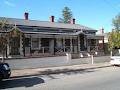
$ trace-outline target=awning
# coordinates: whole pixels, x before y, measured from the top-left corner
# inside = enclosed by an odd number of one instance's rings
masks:
[[[29,31],[24,29],[20,29],[21,32],[28,34],[41,34],[54,35],[65,35],[76,36],[80,34],[81,33],[83,33],[82,29],[81,31],[73,32],[51,32],[47,31],[49,32],[45,31],[41,31],[29,30]]]

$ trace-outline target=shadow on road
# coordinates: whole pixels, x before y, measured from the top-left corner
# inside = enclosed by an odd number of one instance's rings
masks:
[[[62,74],[60,73],[69,75],[74,74],[81,74],[93,72],[98,71],[98,69],[103,68],[110,67],[112,66],[98,66],[100,67],[95,67],[87,68],[83,69],[85,68],[81,69],[77,68],[79,69],[68,69],[70,68],[58,69],[54,70],[48,69],[44,71],[40,72],[38,72],[42,75],[46,75],[55,74]]]
[[[44,83],[44,80],[40,78],[36,77],[28,77],[26,78],[21,78],[17,79],[19,78],[15,79],[7,80],[0,82],[0,89],[6,89],[11,88],[24,87],[31,87],[38,84]]]
[[[86,73],[95,72],[97,70],[93,69],[69,69],[65,68],[67,69],[64,69],[60,70],[62,69],[52,70],[48,69],[48,70],[41,72],[39,72],[43,75],[57,74],[62,74],[60,73],[69,75],[74,74],[82,74]]]
[[[81,74],[93,72],[98,71],[94,68],[86,69],[70,69],[66,68],[64,69],[58,69],[54,70],[48,69],[44,71],[41,71],[36,74],[25,75],[21,76],[15,76],[11,77],[11,79],[14,78],[21,78],[35,76],[46,75],[50,77],[52,79],[57,79],[55,78],[50,76],[53,74],[65,74],[69,75],[74,74]]]
[[[63,70],[59,69],[52,71],[54,70],[49,70],[49,69],[43,72],[39,72],[43,74],[39,77],[38,78],[39,74],[27,76],[25,77],[12,78],[9,80],[5,80],[1,82],[0,83],[0,89],[16,88],[21,87],[32,87],[32,86],[44,83],[46,82],[42,79],[42,75],[44,75],[44,76],[49,78],[53,80],[54,79],[58,79],[59,77],[54,76],[55,74],[60,75],[58,74],[69,75],[78,74],[91,73],[97,71],[96,69],[76,69],[78,70],[71,69],[67,69],[67,68]]]

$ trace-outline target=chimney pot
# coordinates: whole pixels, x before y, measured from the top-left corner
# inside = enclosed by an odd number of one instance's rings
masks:
[[[75,24],[75,18],[74,17],[71,21],[71,24]]]
[[[50,16],[50,22],[54,22],[54,16]]]
[[[28,20],[29,13],[27,12],[24,13],[25,20]]]

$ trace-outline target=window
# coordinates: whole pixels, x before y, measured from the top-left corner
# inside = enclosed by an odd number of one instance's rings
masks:
[[[32,38],[32,49],[39,49],[39,38]]]

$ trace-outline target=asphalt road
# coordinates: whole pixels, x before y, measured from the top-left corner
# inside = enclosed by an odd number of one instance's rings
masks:
[[[20,78],[16,78],[8,80],[6,80],[0,83],[0,89],[13,90],[120,90],[120,67],[108,67],[106,68],[92,69],[80,71],[73,72],[69,72],[58,74],[45,75],[41,76],[36,76]]]

